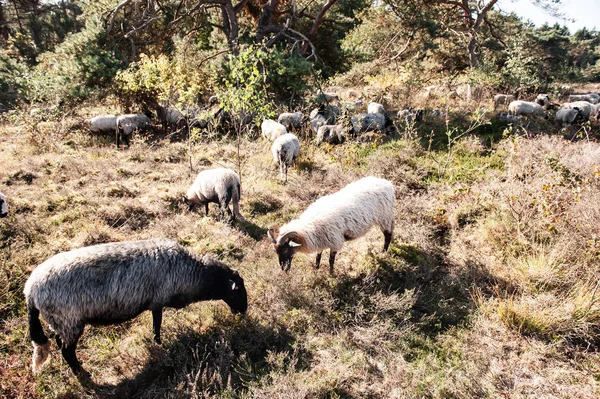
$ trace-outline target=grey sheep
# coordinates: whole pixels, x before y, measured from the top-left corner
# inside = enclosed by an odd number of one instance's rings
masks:
[[[274,161],[279,165],[281,176],[285,176],[285,181],[287,184],[287,177],[288,169],[298,156],[299,154],[300,147],[298,138],[294,134],[288,133],[278,137],[273,143],[271,149]]]
[[[143,131],[149,129],[151,125],[151,121],[150,117],[144,114],[126,114],[118,117],[116,122],[118,131],[117,138],[117,147],[119,147],[121,140],[124,141],[126,146],[129,147],[130,143],[129,140],[132,134],[136,131]]]
[[[386,112],[384,106],[381,104],[373,102],[371,102],[370,104],[369,102],[367,109],[369,114],[380,114],[385,115]]]
[[[369,113],[365,114],[363,113],[355,115],[351,118],[351,122],[355,134],[358,134],[371,131],[382,131],[385,129],[386,119],[384,115],[379,113],[375,113],[373,114]]]
[[[346,136],[346,132],[342,124],[336,125],[324,125],[319,127],[317,133],[316,142],[317,146],[324,142],[331,144],[342,144],[345,140]]]
[[[192,185],[188,190],[185,197],[185,201],[191,207],[195,205],[204,205],[206,214],[208,216],[208,207],[210,202],[219,204],[222,218],[227,213],[230,222],[235,218],[244,221],[244,217],[240,214],[239,207],[239,203],[241,195],[241,182],[237,173],[230,169],[224,168],[217,168],[215,169],[205,170],[199,173]],[[232,202],[233,214],[229,208],[230,200]]]
[[[600,95],[592,93],[588,93],[590,94],[579,94],[569,95],[569,102],[587,101],[588,102],[592,104],[596,104],[600,102]]]
[[[8,216],[8,207],[6,197],[3,193],[0,192],[0,218],[4,218],[4,217]]]
[[[579,120],[584,120],[585,116],[580,108],[574,107],[575,108],[564,109],[560,109],[556,112],[555,119],[557,123],[570,125],[574,123]]]
[[[185,117],[181,111],[174,107],[170,106],[164,106],[158,105],[156,108],[156,112],[158,120],[162,123],[162,129],[166,132],[168,128],[173,127],[176,129],[182,128],[185,124]]]
[[[504,105],[508,106],[508,104],[514,100],[514,95],[502,94],[497,94],[493,96],[494,108],[494,112],[500,105]]]
[[[94,117],[87,121],[88,129],[93,133],[112,133],[116,132],[117,124],[117,116],[110,114],[101,115]]]
[[[25,285],[24,291],[28,315],[29,330],[34,349],[32,361],[33,372],[37,373],[47,361],[50,349],[50,343],[42,328],[39,318],[40,314],[56,334],[56,341],[66,362],[77,376],[87,376],[76,356],[76,345],[86,325],[98,325],[115,324],[132,319],[147,309],[152,311],[154,339],[157,343],[161,343],[160,331],[164,307],[182,308],[194,302],[209,300],[224,300],[234,313],[244,313],[247,309],[247,296],[243,280],[237,272],[223,263],[208,256],[199,257],[192,254],[176,242],[164,239],[148,240],[110,243],[81,248],[55,255],[38,266],[31,274]]]
[[[278,123],[284,126],[287,130],[294,129],[301,129],[304,119],[302,112],[294,112],[292,113],[286,112],[280,114],[278,118]]]

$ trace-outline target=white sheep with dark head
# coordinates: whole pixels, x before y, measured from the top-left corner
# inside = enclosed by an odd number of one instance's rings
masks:
[[[290,269],[292,259],[297,252],[310,253],[317,253],[315,267],[319,268],[322,251],[330,248],[330,272],[332,272],[336,254],[343,246],[345,242],[363,236],[375,225],[381,229],[384,235],[384,252],[388,249],[392,238],[394,227],[394,215],[395,193],[392,183],[387,180],[371,176],[363,178],[348,185],[336,193],[322,197],[309,206],[300,217],[280,227],[275,240],[275,231],[268,231],[268,235],[278,256],[280,266],[282,270],[286,271]]]
[[[145,114],[125,114],[117,117],[116,123],[118,131],[117,138],[117,147],[119,147],[121,140],[123,141],[128,148],[130,144],[129,140],[133,133],[137,131],[143,131],[149,129],[151,126],[151,120],[149,116]]]
[[[278,118],[278,123],[284,126],[288,131],[292,129],[300,129],[304,121],[304,117],[302,112],[297,112],[289,113],[291,112],[286,112],[280,114]]]
[[[150,240],[110,243],[86,247],[55,255],[35,268],[25,285],[24,291],[28,316],[29,331],[34,348],[32,368],[36,374],[47,361],[50,349],[50,343],[42,328],[39,317],[43,318],[56,334],[56,341],[66,362],[76,375],[83,376],[87,375],[76,356],[77,343],[86,325],[98,325],[115,324],[134,318],[146,310],[152,311],[154,339],[157,343],[161,342],[160,331],[164,307],[182,308],[194,302],[209,300],[224,300],[234,313],[244,313],[247,309],[247,296],[242,277],[235,271],[223,263],[208,256],[196,256],[174,241],[163,239]]]
[[[285,177],[285,181],[287,184],[287,179],[288,169],[299,155],[300,146],[298,138],[294,134],[288,133],[275,139],[271,147],[274,162],[278,164],[280,169],[280,175]]]
[[[546,111],[544,109],[540,104],[533,102],[528,102],[518,100],[520,101],[514,101],[510,103],[508,108],[509,114],[518,116],[523,115],[530,115],[547,117]]]
[[[225,167],[201,171],[198,175],[192,185],[188,190],[184,199],[189,206],[200,205],[204,205],[207,216],[209,203],[219,203],[221,218],[227,214],[230,222],[235,218],[245,221],[239,210],[239,203],[241,195],[241,182],[237,173]],[[229,208],[230,201],[232,204],[233,214]]]
[[[274,140],[278,137],[282,135],[287,134],[287,130],[285,126],[271,119],[266,119],[261,124],[261,136],[266,139],[270,141]]]

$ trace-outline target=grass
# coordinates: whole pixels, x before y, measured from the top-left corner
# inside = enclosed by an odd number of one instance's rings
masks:
[[[341,146],[314,147],[307,140],[301,143],[303,155],[283,185],[266,142],[242,140],[242,198],[240,208],[247,222],[224,223],[213,205],[207,217],[202,209],[190,211],[179,200],[200,169],[221,166],[236,168],[236,142],[218,136],[194,144],[157,138],[136,138],[129,150],[116,150],[107,137],[92,137],[65,122],[59,130],[48,124],[36,126],[38,139],[16,125],[4,124],[0,130],[0,190],[9,196],[10,216],[0,222],[0,398],[94,398],[98,397],[181,398],[434,398],[527,397],[590,398],[600,396],[600,358],[597,351],[600,328],[599,282],[600,144],[594,141],[571,142],[558,136],[502,134],[496,121],[482,131],[453,142],[451,147],[430,148],[415,137],[373,143],[349,142]],[[197,253],[209,253],[241,271],[249,294],[249,311],[244,317],[232,315],[222,302],[201,302],[180,310],[166,310],[163,323],[163,346],[152,342],[150,313],[116,326],[86,328],[77,351],[84,366],[92,373],[94,384],[84,385],[74,378],[54,345],[49,366],[37,377],[30,373],[31,352],[22,289],[31,270],[53,254],[86,245],[152,237],[171,237]],[[335,275],[310,267],[315,255],[298,255],[289,273],[281,272],[265,231],[300,214],[314,200],[368,174],[389,178],[396,186],[395,235],[389,251],[382,254],[383,236],[377,229],[346,245],[336,258]]]

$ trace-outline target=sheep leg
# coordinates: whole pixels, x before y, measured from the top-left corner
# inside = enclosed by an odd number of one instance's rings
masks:
[[[321,266],[320,265],[321,260],[322,252],[319,252],[316,256],[315,269],[317,269]]]
[[[207,217],[209,213],[209,204],[207,201],[205,204],[205,211]]]
[[[152,309],[153,323],[154,340],[159,346],[162,342],[161,341],[160,333],[162,320],[162,308],[157,309],[153,310]]]
[[[391,242],[392,236],[392,232],[388,232],[384,231],[384,249],[383,247],[384,252],[387,251]]]
[[[330,250],[329,264],[330,268],[330,274],[333,274],[333,267],[335,260],[335,259],[337,252]]]
[[[88,374],[82,367],[76,355],[76,348],[78,340],[84,330],[82,329],[76,337],[74,341],[71,345],[66,346],[62,345],[61,352],[63,357],[73,372],[77,376],[84,376]]]

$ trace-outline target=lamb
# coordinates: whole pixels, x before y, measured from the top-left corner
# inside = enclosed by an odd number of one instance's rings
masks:
[[[382,104],[372,102],[368,104],[367,111],[370,114],[380,114],[385,115],[386,112],[385,109]]]
[[[533,102],[519,101],[514,101],[510,103],[508,108],[509,114],[518,116],[521,115],[534,115],[547,117],[545,111],[541,105],[537,103]]]
[[[0,218],[3,218],[8,216],[8,207],[6,197],[3,193],[0,192]]]
[[[217,169],[205,170],[199,173],[184,197],[184,201],[191,207],[195,205],[204,205],[207,216],[208,212],[209,203],[217,203],[220,207],[220,212],[222,219],[227,212],[229,222],[236,218],[241,221],[245,221],[239,210],[239,204],[241,193],[241,182],[237,173],[230,169],[224,168],[215,168]],[[232,202],[233,214],[229,208],[230,200]]]
[[[278,119],[278,123],[284,126],[288,130],[293,129],[291,128],[297,129],[301,129],[304,118],[302,112],[298,112],[290,113],[286,112],[279,115]]]
[[[346,132],[342,124],[336,125],[324,125],[319,127],[318,130],[316,140],[316,144],[319,145],[323,142],[326,142],[330,144],[340,144],[344,142],[346,136]]]
[[[293,258],[297,252],[310,253],[317,252],[315,267],[319,267],[323,249],[330,249],[329,266],[332,274],[336,254],[343,246],[345,242],[362,236],[368,232],[373,225],[379,226],[384,235],[384,251],[387,251],[391,241],[394,228],[394,214],[395,192],[391,181],[371,176],[351,183],[336,193],[322,197],[308,207],[304,213],[297,219],[291,221],[280,228],[276,239],[273,238],[276,233],[272,230],[268,231],[268,235],[278,256],[281,269],[288,272]]]
[[[385,127],[386,122],[386,118],[383,114],[377,113],[372,114],[368,113],[369,114],[357,114],[351,118],[351,123],[353,127],[355,134],[358,134],[370,131],[383,131]]]
[[[273,143],[271,149],[275,163],[279,164],[281,177],[285,175],[285,183],[287,183],[287,174],[289,166],[295,161],[299,154],[300,147],[298,138],[294,134],[288,133],[277,138]]]
[[[105,114],[94,117],[87,121],[88,129],[93,133],[112,133],[116,132],[117,126],[117,116],[110,114]]]
[[[585,119],[582,110],[576,107],[575,108],[563,109],[558,110],[555,117],[556,122],[558,123],[570,125],[574,123],[578,120],[581,120]]]
[[[146,130],[151,127],[151,122],[150,117],[144,114],[126,114],[118,117],[116,121],[118,131],[117,138],[117,146],[118,148],[122,139],[128,148],[130,144],[129,139],[134,131]]]
[[[267,119],[261,123],[261,127],[262,137],[263,137],[271,141],[275,140],[278,137],[282,135],[287,134],[287,130],[285,126],[271,119]]]
[[[502,94],[497,94],[493,96],[494,108],[494,112],[498,107],[500,105],[507,105],[514,100],[514,95]]]
[[[50,349],[50,343],[42,328],[39,318],[40,314],[56,334],[56,342],[61,350],[63,357],[75,375],[82,377],[88,376],[75,355],[77,343],[87,324],[96,325],[117,324],[134,318],[146,310],[152,310],[154,340],[160,344],[163,307],[182,308],[194,302],[209,300],[223,300],[230,308],[233,313],[244,313],[247,309],[247,295],[243,279],[237,272],[223,263],[208,256],[196,256],[174,241],[163,239],[120,242],[95,245],[57,254],[36,267],[25,284],[24,292],[28,314],[29,331],[34,349],[32,361],[33,372],[37,373],[47,361]]]

